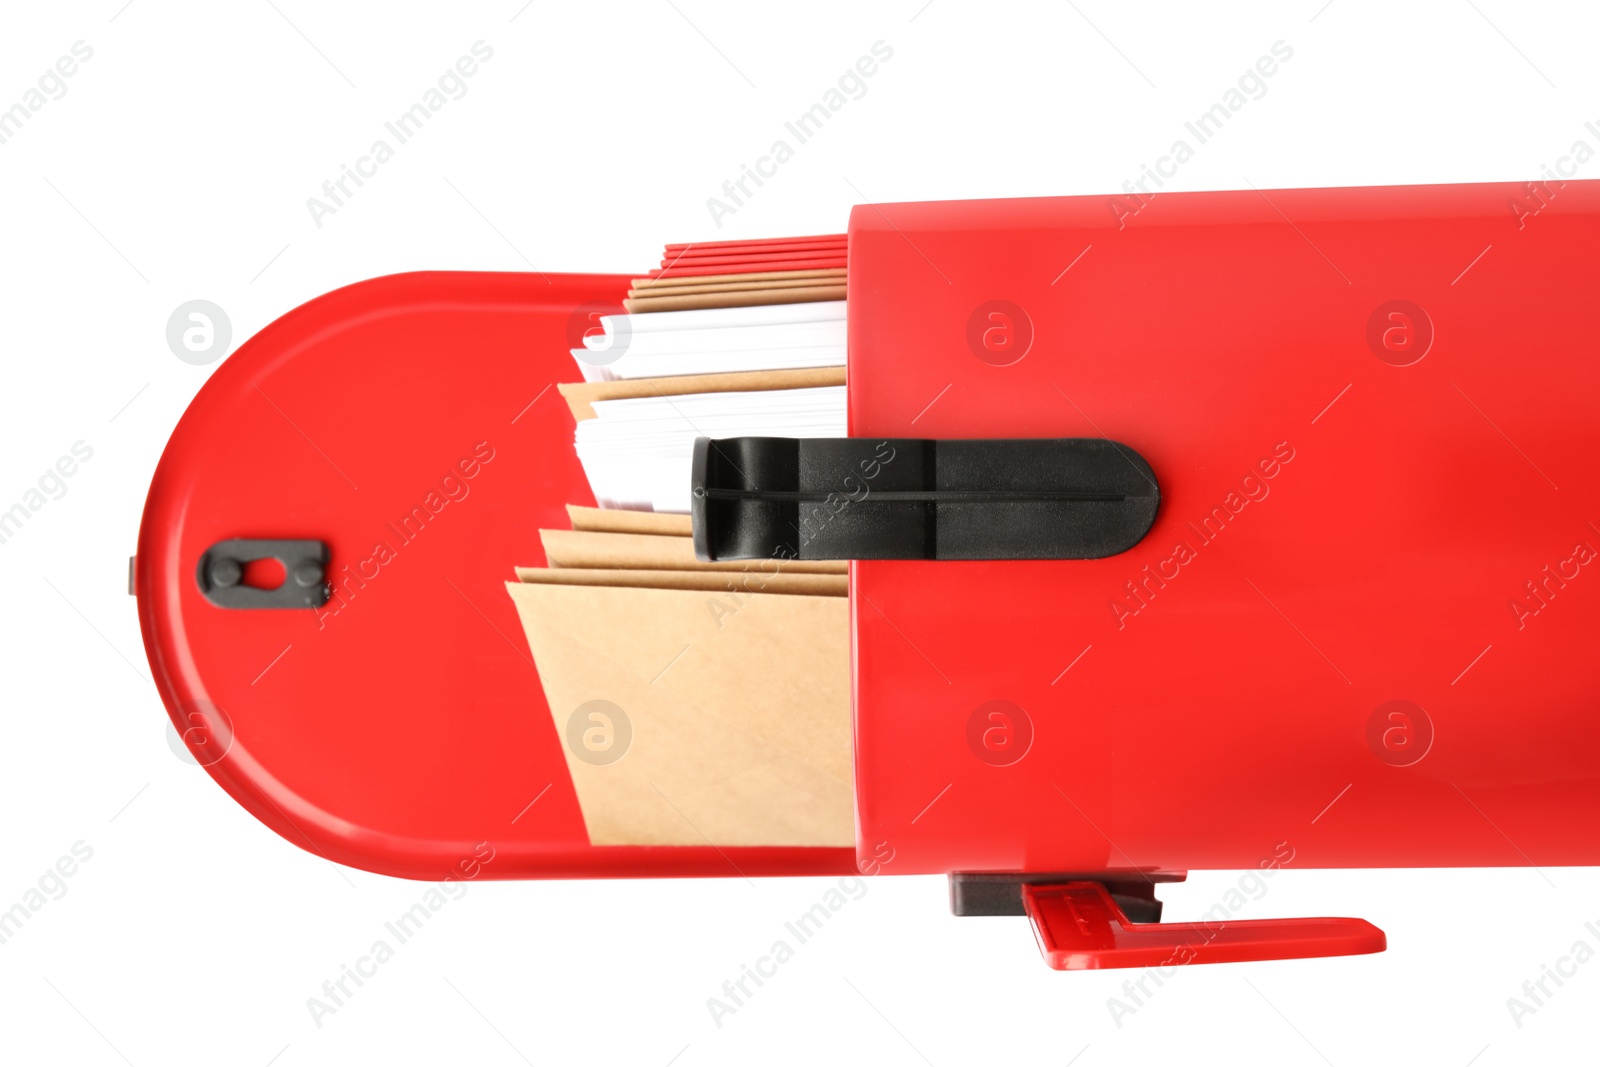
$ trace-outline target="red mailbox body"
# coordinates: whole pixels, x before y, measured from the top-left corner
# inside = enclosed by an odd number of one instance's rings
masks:
[[[1599,688],[1590,653],[1600,632],[1600,528],[1600,363],[1594,359],[1592,294],[1600,277],[1600,182],[1178,194],[859,206],[850,224],[848,399],[853,437],[1111,437],[1149,461],[1163,496],[1154,527],[1132,551],[1092,561],[856,562],[851,569],[859,849],[593,847],[503,579],[512,565],[542,563],[536,528],[561,524],[563,504],[592,502],[554,383],[571,377],[572,326],[625,293],[626,276],[422,273],[365,281],[314,300],[261,330],[214,373],[172,435],[147,501],[134,576],[147,652],[170,714],[210,773],[237,801],[291,842],[342,863],[409,878],[443,878],[482,841],[494,842],[493,878],[846,874],[869,861],[887,873],[976,872],[1012,886],[1055,966],[1141,965],[1189,945],[1193,961],[1378,950],[1383,935],[1360,920],[1298,920],[1252,930],[1126,923],[1113,884],[1169,880],[1192,868],[1257,868],[1292,851],[1295,868],[1589,864],[1600,861]],[[317,611],[229,611],[196,588],[196,561],[211,544],[233,537],[325,542],[336,599]],[[421,503],[431,516],[421,530],[397,522]]]

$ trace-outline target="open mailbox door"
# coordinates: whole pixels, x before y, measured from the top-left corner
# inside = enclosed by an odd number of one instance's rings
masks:
[[[351,866],[409,878],[508,878],[784,875],[856,873],[850,848],[593,847],[590,843],[565,757],[504,580],[515,563],[543,563],[537,528],[564,523],[566,503],[594,503],[572,447],[572,420],[554,385],[572,376],[569,350],[600,313],[620,312],[627,276],[419,272],[362,282],[318,298],[269,325],[222,364],[186,412],[162,457],[146,506],[134,572],[142,629],[155,677],[176,728],[214,779],[260,820],[298,847]],[[240,582],[244,568],[262,558],[282,558],[291,604],[272,604]]]

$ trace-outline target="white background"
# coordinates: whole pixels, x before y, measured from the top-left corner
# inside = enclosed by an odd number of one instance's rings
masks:
[[[94,55],[0,152],[1,507],[14,503],[79,439],[95,454],[0,552],[5,730],[0,743],[0,910],[18,901],[79,840],[94,854],[0,951],[0,1058],[7,1062],[308,1064],[344,1062],[887,1063],[1505,1063],[1591,1059],[1600,963],[1587,964],[1519,1029],[1505,1003],[1600,921],[1596,871],[1279,872],[1247,915],[1354,914],[1386,928],[1392,948],[1374,957],[1187,968],[1119,1027],[1106,1006],[1130,973],[1060,974],[1043,967],[1024,919],[951,919],[942,879],[879,877],[720,1029],[705,1003],[826,891],[828,880],[473,884],[336,1014],[315,1025],[305,1004],[426,887],[332,866],[264,829],[170,748],[124,581],[146,487],[168,433],[210,371],[175,359],[163,336],[172,309],[201,297],[227,310],[235,345],[300,302],[353,280],[417,268],[642,272],[667,241],[839,232],[858,201],[1117,192],[1279,39],[1295,50],[1268,85],[1170,184],[1182,190],[1532,179],[1600,119],[1599,15],[1577,5],[1343,0],[1231,5],[931,1],[774,5],[660,0],[613,7],[520,0],[431,5],[97,0],[93,3],[9,5],[0,17],[0,107],[10,106],[80,39]],[[495,54],[420,135],[319,229],[304,204],[480,38]],[[719,230],[704,203],[881,39],[895,52],[849,105]],[[1214,871],[1164,891],[1170,919],[1195,918],[1239,879]]]

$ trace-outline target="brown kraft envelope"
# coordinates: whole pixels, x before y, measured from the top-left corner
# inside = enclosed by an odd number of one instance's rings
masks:
[[[624,299],[623,306],[630,313],[721,308],[844,300],[847,296],[846,285],[747,290],[738,292],[711,293],[699,295],[667,296]]]
[[[748,371],[558,384],[558,389],[566,400],[575,421],[596,418],[593,401],[658,396],[671,396],[717,392],[764,391],[846,385],[846,368],[841,366],[782,370]]]
[[[593,845],[853,846],[854,826],[848,601],[842,597],[758,594],[737,598],[701,591],[507,582],[529,642]],[[594,743],[584,740],[585,729],[601,728]]]
[[[769,574],[784,573],[847,574],[847,560],[739,560],[707,562],[696,559],[691,538],[643,534],[541,529],[539,533],[549,566],[600,569],[615,569],[748,571]]]
[[[604,568],[540,568],[516,567],[515,572],[520,582],[574,585],[591,585],[678,589],[724,592],[740,595],[759,593],[848,596],[848,576],[844,574],[810,574],[754,571],[746,572]]]
[[[663,513],[622,509],[604,509],[568,504],[566,508],[573,531],[632,533],[672,536],[692,536],[691,515],[675,513]]]

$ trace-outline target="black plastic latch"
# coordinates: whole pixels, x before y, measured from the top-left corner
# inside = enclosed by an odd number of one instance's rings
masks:
[[[983,916],[1021,916],[1026,914],[1022,891],[1022,885],[1059,885],[1071,882],[1094,881],[1102,884],[1130,921],[1137,923],[1155,923],[1161,920],[1163,902],[1154,896],[1157,883],[1180,882],[1184,876],[1168,873],[1149,873],[1136,871],[1105,871],[1089,874],[1047,873],[976,873],[952,872],[949,876],[951,914],[958,917]]]
[[[1142,539],[1154,523],[1160,494],[1150,465],[1132,447],[1100,438],[963,440],[745,437],[714,440],[697,438],[692,467],[693,541],[699,560],[778,559],[828,560],[845,559],[1004,560],[1101,558],[1128,550]]]
[[[323,542],[310,540],[233,539],[219,542],[202,553],[197,566],[196,579],[200,591],[213,604],[224,608],[241,609],[321,608],[331,598],[325,576],[330,552]],[[263,588],[245,583],[248,564],[273,558],[283,566],[283,582],[274,588]]]

